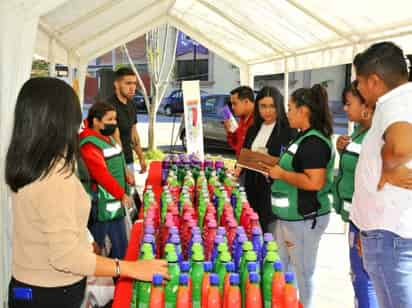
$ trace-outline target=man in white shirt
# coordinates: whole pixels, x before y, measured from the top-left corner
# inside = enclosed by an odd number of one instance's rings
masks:
[[[380,307],[386,308],[393,307],[412,307],[412,192],[410,184],[407,180],[403,182],[392,181],[391,174],[403,172],[408,175],[409,170],[406,166],[411,167],[412,153],[412,83],[408,83],[408,72],[404,54],[400,48],[391,42],[384,42],[373,45],[355,57],[354,62],[359,90],[369,106],[376,107],[372,125],[364,141],[356,171],[355,180],[355,189],[351,219],[361,231],[361,239],[364,265],[373,282],[377,295]]]

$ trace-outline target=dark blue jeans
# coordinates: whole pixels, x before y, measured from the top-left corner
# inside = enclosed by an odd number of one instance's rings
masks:
[[[97,206],[96,202],[92,201],[92,204],[89,223],[88,227],[94,238],[96,242],[101,248],[105,247],[105,240],[106,236],[110,239],[111,245],[111,249],[109,257],[122,259],[124,258],[128,243],[127,239],[125,223],[124,218],[120,218],[115,220],[105,222],[101,222],[97,221]]]
[[[361,231],[361,239],[363,251],[363,257],[364,265],[373,283],[380,307],[385,308],[408,308],[412,307],[412,239],[405,239],[396,234],[389,231],[381,230]]]

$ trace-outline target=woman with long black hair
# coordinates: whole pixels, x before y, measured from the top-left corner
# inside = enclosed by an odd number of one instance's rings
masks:
[[[273,87],[263,87],[257,95],[255,102],[254,115],[254,123],[248,130],[243,147],[256,151],[262,152],[278,158],[284,148],[288,145],[290,141],[296,133],[289,125],[284,106],[283,96],[277,88]],[[251,206],[258,213],[263,231],[274,233],[274,224],[276,217],[273,213],[271,207],[271,193],[270,189],[271,181],[260,173],[250,170],[244,170],[245,174],[245,190]]]
[[[311,308],[314,289],[313,277],[320,239],[328,224],[331,205],[328,194],[333,182],[334,153],[331,139],[332,131],[332,122],[328,104],[328,98],[326,90],[318,84],[310,88],[302,88],[295,91],[291,96],[288,107],[288,117],[291,128],[299,129],[299,133],[281,156],[279,165],[268,167],[268,173],[274,180],[272,187],[272,199],[274,213],[279,219],[276,225],[276,238],[278,242],[280,256],[286,267],[291,263],[296,272],[301,302],[305,308]]]
[[[78,132],[82,118],[79,100],[72,88],[63,81],[52,78],[34,78],[24,84],[18,96],[14,116],[14,126],[11,140],[6,159],[6,182],[12,191],[13,241],[12,276],[9,288],[9,307],[13,308],[26,307],[50,307],[79,308],[82,302],[86,283],[85,277],[90,275],[113,277],[123,276],[141,280],[150,281],[154,273],[160,273],[167,277],[167,262],[158,260],[131,262],[97,256],[92,252],[87,231],[87,225],[90,209],[90,199],[74,172],[78,155]]]

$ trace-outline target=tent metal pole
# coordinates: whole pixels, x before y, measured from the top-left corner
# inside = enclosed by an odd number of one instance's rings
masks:
[[[288,60],[286,57],[284,60],[284,106],[286,111],[288,107],[289,93],[289,75],[288,64]]]

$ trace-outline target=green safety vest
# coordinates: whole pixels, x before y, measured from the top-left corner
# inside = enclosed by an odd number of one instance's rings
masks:
[[[100,185],[94,181],[90,180],[87,169],[83,164],[79,164],[79,170],[80,178],[86,190],[92,198],[97,195],[97,203],[98,211],[97,220],[100,222],[104,222],[114,220],[125,216],[125,211],[120,200],[115,199],[109,192]],[[84,137],[80,142],[80,147],[88,143],[91,143],[97,147],[102,151],[108,170],[121,186],[127,192],[128,188],[126,181],[126,177],[125,170],[126,166],[124,156],[120,147],[121,146],[116,145],[115,141],[111,136],[110,139],[113,144],[108,143],[100,138],[93,136]],[[97,192],[92,190],[92,184],[95,184],[97,188]]]
[[[333,194],[334,200],[333,205],[337,213],[340,214],[343,221],[348,222],[349,220],[349,215],[351,207],[354,190],[354,184],[355,172],[361,149],[361,144],[368,130],[361,132],[358,127],[351,136],[351,141],[342,152],[340,156],[339,173],[335,180],[333,187]]]
[[[310,136],[316,136],[327,143],[327,144],[331,150],[331,158],[327,165],[327,177],[325,185],[317,194],[317,198],[321,208],[319,208],[310,213],[306,213],[305,209],[298,209],[298,188],[282,180],[275,180],[272,185],[272,208],[275,215],[281,220],[296,221],[304,220],[308,218],[313,218],[331,213],[330,212],[331,203],[328,194],[333,183],[334,152],[331,140],[327,138],[319,131],[313,129],[309,130],[303,135],[292,141],[285,152],[281,156],[279,162],[279,166],[286,171],[296,172],[293,167],[293,160],[300,144],[304,139]],[[300,213],[305,212],[305,217]]]

